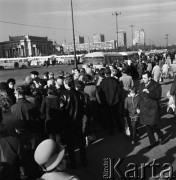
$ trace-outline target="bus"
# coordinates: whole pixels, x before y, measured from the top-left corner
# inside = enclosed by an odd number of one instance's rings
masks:
[[[96,52],[92,52],[94,53],[89,53],[84,56],[83,59],[83,63],[82,67],[84,68],[91,63],[92,63],[94,68],[98,68],[99,69],[103,67],[103,64],[108,64],[108,65],[118,62],[123,62],[123,58],[121,54],[117,53],[112,53]]]
[[[28,59],[26,58],[0,58],[0,69],[12,69],[27,68],[29,66]]]
[[[51,56],[34,56],[32,57],[27,57],[28,61],[29,61],[31,66],[40,66],[45,64],[45,60],[46,61],[50,60],[49,61],[51,60]],[[50,63],[51,65],[51,62]]]
[[[135,60],[139,59],[139,57],[138,52],[119,52],[119,55],[120,53],[123,57],[124,62],[127,62],[129,60]]]
[[[62,64],[69,64],[67,65],[72,64],[74,64],[74,55],[60,55],[62,56],[58,56],[54,57],[56,58],[56,63],[61,65]],[[81,54],[78,54],[80,55],[76,55],[77,59],[77,63],[80,64],[81,64],[83,60],[82,61],[82,57],[85,55]]]

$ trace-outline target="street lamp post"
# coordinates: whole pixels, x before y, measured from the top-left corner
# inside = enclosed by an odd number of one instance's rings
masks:
[[[169,34],[164,35],[167,37],[165,37],[166,41],[166,49],[168,46],[168,38]]]
[[[131,27],[132,37],[132,52],[133,50],[133,27],[136,25],[129,25],[130,29]]]
[[[117,11],[111,14],[116,16],[116,26],[117,40],[117,52],[118,50],[118,25],[117,16],[122,14],[120,13],[122,12],[118,13]]]
[[[72,0],[69,1],[71,1],[71,5],[72,19],[72,26],[73,34],[73,38],[74,52],[74,67],[77,68],[77,61],[76,52],[75,39],[74,26],[73,12]]]

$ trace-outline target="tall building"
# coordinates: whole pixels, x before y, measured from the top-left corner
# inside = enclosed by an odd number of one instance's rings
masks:
[[[0,43],[0,57],[4,58],[21,57],[33,56],[46,55],[51,55],[53,50],[53,42],[48,40],[48,37],[42,37],[32,36],[26,35],[28,36],[9,36],[9,41],[1,42]]]
[[[84,36],[75,36],[75,43],[78,44],[83,44],[84,42]]]
[[[144,46],[145,44],[145,33],[143,29],[142,29],[138,31],[135,31],[135,37],[133,41],[133,44],[136,45],[140,45]]]
[[[118,46],[121,47],[126,47],[127,45],[127,43],[126,32],[122,30],[120,31],[118,31]]]
[[[104,34],[100,34],[96,35],[94,33],[93,39],[94,43],[105,42],[105,38]]]

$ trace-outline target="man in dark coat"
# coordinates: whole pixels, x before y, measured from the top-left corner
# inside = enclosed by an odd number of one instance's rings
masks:
[[[119,113],[119,104],[121,99],[120,98],[122,94],[122,84],[118,81],[119,80],[111,76],[111,71],[108,67],[105,71],[105,75],[106,77],[101,81],[98,92],[100,98],[100,102],[101,102],[103,107],[106,112],[106,120],[108,128],[108,133],[111,135],[115,134],[114,133],[114,125],[117,125],[119,132],[122,132],[123,130]]]
[[[162,91],[161,86],[160,84],[151,79],[151,74],[149,71],[145,71],[142,76],[142,78],[143,82],[140,84],[139,89],[139,99],[138,114],[140,111],[140,123],[144,125],[145,125],[147,133],[149,137],[150,144],[149,149],[153,147],[157,144],[155,139],[154,132],[156,132],[158,136],[159,141],[162,142],[163,140],[163,134],[161,130],[159,129],[158,124],[160,124],[160,107],[159,103],[161,98]]]
[[[82,121],[84,114],[84,95],[80,92],[76,90],[75,89],[73,77],[69,76],[65,78],[64,83],[66,90],[62,92],[64,100],[64,108],[65,120],[63,124],[64,128],[64,130],[63,134],[61,134],[67,145],[68,153],[70,160],[72,168],[76,168],[76,162],[74,150],[75,145],[77,144],[80,150],[80,154],[81,160],[82,165],[85,166],[87,165],[87,158],[86,151],[85,147],[86,143],[83,133],[82,128]]]
[[[24,175],[30,177],[28,178],[32,180],[35,176],[35,167],[36,169],[35,164],[33,158],[33,152],[35,148],[36,144],[36,137],[37,118],[38,112],[37,114],[37,109],[34,104],[30,103],[25,97],[25,87],[23,86],[19,86],[16,91],[17,101],[11,108],[11,112],[13,116],[16,120],[13,125],[20,143],[21,168],[22,167],[24,171]]]
[[[176,77],[175,75],[173,83],[170,90],[170,95],[175,96],[176,96]],[[176,102],[175,100],[175,104],[176,106]],[[175,112],[176,114],[176,111]]]

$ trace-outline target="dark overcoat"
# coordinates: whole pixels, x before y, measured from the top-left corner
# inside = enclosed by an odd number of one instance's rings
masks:
[[[139,89],[139,102],[138,109],[140,109],[140,123],[146,125],[152,125],[159,124],[160,122],[160,107],[159,103],[161,98],[162,91],[161,86],[160,84],[152,80],[151,81],[146,88],[144,83],[142,83],[140,84]],[[142,90],[147,88],[149,92],[150,93],[148,93],[142,92],[144,91]]]

